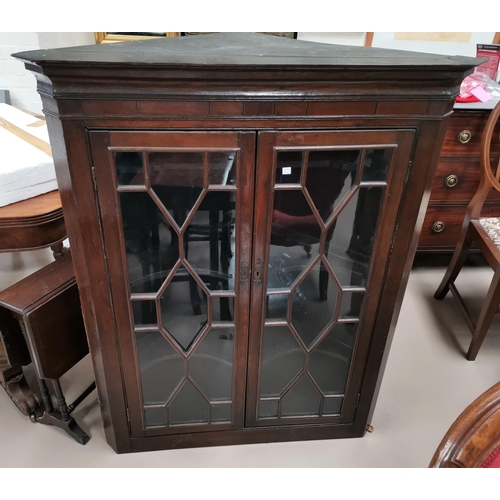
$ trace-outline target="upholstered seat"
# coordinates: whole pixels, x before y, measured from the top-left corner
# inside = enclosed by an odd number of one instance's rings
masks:
[[[481,226],[485,231],[496,247],[500,249],[500,218],[483,218],[478,220]]]

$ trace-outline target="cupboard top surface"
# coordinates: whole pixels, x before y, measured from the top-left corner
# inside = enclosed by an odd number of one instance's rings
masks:
[[[368,47],[346,46],[317,43],[252,33],[221,33],[189,37],[168,38],[111,44],[81,46],[66,48],[30,51],[13,54],[17,58],[37,63],[42,66],[49,63],[62,63],[84,65],[132,65],[136,66],[153,65],[168,67],[229,67],[238,68],[251,67],[282,68],[287,66],[292,68],[307,67],[318,69],[349,68],[377,69],[392,68],[412,68],[450,70],[456,69],[466,70],[478,65],[483,60],[461,56],[447,56]]]

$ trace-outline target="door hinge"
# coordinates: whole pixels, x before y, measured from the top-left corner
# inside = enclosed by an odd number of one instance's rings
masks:
[[[356,403],[355,407],[357,408],[359,405],[361,395],[362,394],[358,393],[356,401]]]

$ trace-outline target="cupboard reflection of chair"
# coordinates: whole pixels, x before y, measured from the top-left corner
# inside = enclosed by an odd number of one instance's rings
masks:
[[[458,305],[473,336],[466,358],[473,361],[476,357],[500,304],[500,218],[481,218],[481,213],[484,203],[493,188],[500,193],[500,162],[494,170],[491,164],[491,145],[494,129],[500,115],[500,101],[491,113],[483,132],[480,155],[481,177],[479,188],[467,208],[460,237],[455,249],[451,262],[441,283],[435,294],[436,300],[442,300],[450,290]],[[477,322],[474,322],[462,298],[455,285],[455,281],[464,264],[473,243],[478,247],[494,271],[494,275],[485,301]]]
[[[229,192],[205,192],[202,201],[198,200],[202,194],[205,181],[203,174],[203,160],[198,153],[152,153],[151,158],[151,174],[148,180],[159,202],[169,214],[167,219],[148,194],[144,193],[142,201],[134,194],[122,193],[123,197],[132,200],[124,199],[121,205],[127,225],[125,235],[127,252],[138,260],[141,271],[141,278],[131,282],[132,292],[147,293],[159,289],[176,264],[179,258],[179,237],[178,230],[182,232],[183,251],[186,259],[193,250],[195,254],[190,260],[194,262],[198,259],[204,260],[208,255],[208,264],[194,265],[196,273],[209,290],[228,290],[230,261],[232,257],[231,239],[234,229],[234,196]],[[117,182],[121,185],[131,185],[144,184],[141,154],[127,152],[117,154],[119,177]],[[212,158],[209,182],[227,186],[233,182],[234,155],[215,153]],[[193,315],[202,315],[202,299],[200,296],[200,283],[188,272],[182,269],[177,271],[171,282],[188,282]],[[231,318],[229,299],[220,298],[220,319],[224,321]],[[143,301],[143,319],[152,322],[156,313],[150,302]],[[193,248],[198,242],[208,242],[207,249],[201,245]]]

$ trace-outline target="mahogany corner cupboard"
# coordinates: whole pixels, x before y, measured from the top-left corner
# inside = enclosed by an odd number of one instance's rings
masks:
[[[417,242],[446,125],[462,79],[480,60],[359,47],[334,46],[248,33],[233,33],[16,53],[36,76],[47,120],[107,439],[117,452],[228,444],[363,436],[371,416]]]

